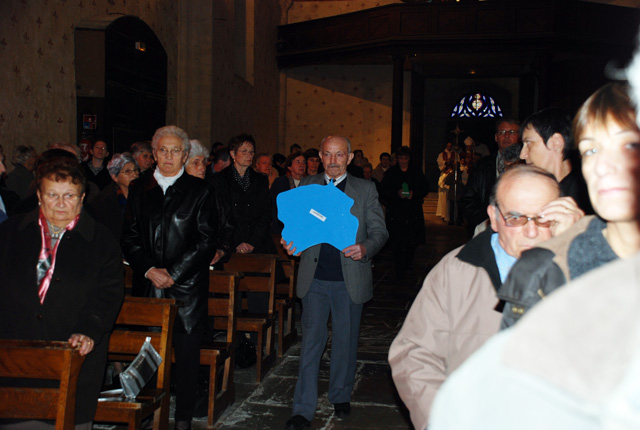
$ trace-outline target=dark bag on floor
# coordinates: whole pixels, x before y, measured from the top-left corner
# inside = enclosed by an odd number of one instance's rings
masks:
[[[239,338],[237,342],[235,358],[236,365],[241,368],[247,368],[251,366],[256,363],[257,359],[256,351],[256,347],[254,343],[247,339],[243,336],[239,336]]]

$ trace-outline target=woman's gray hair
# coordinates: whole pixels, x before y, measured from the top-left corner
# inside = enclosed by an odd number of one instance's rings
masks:
[[[139,154],[143,152],[152,152],[152,150],[151,143],[147,141],[140,141],[138,142],[134,142],[130,147],[130,152],[131,152],[133,156],[137,156]]]
[[[194,139],[189,141],[191,147],[187,161],[185,164],[186,165],[190,163],[192,159],[198,156],[202,156],[206,159],[208,158],[209,152],[199,140]]]
[[[180,128],[174,125],[169,125],[157,129],[153,136],[151,144],[154,150],[158,150],[158,145],[159,141],[162,137],[169,136],[173,136],[181,140],[183,145],[183,149],[187,155],[190,151],[190,144],[188,136],[186,132]]]
[[[20,145],[15,148],[13,152],[12,163],[14,166],[23,164],[33,155],[37,152],[34,147],[29,145]]]
[[[119,174],[124,166],[129,163],[133,163],[136,168],[138,168],[137,164],[135,160],[132,155],[128,151],[123,153],[118,153],[114,154],[111,160],[107,165],[107,169],[111,175],[116,176]]]

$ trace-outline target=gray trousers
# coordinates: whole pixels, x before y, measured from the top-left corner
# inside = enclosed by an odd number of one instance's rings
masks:
[[[350,402],[355,378],[359,328],[363,305],[354,303],[349,296],[344,282],[325,281],[314,279],[307,294],[302,298],[303,312],[301,317],[302,327],[302,335],[299,370],[299,375],[294,395],[293,408],[293,415],[301,415],[312,421],[316,409],[318,396],[318,377],[320,362],[328,337],[328,318],[331,313],[332,331],[329,392],[328,397],[331,403],[339,403]]]

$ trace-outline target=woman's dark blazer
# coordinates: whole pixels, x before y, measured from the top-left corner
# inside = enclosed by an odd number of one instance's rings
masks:
[[[220,200],[226,204],[230,214],[229,220],[234,229],[232,245],[232,250],[241,243],[246,242],[254,247],[254,253],[275,253],[276,249],[270,232],[271,220],[271,198],[269,192],[268,178],[250,168],[248,170],[250,177],[250,186],[245,192],[233,177],[232,164],[212,177],[214,190],[218,195]]]
[[[212,190],[207,182],[184,172],[164,194],[153,175],[153,171],[148,171],[130,184],[124,220],[121,243],[124,256],[134,270],[134,284],[133,295],[146,297],[171,298],[181,301],[182,305],[179,309],[174,331],[182,333],[204,332],[206,328],[209,264],[219,246],[228,249],[228,245],[222,245],[219,240],[219,213]],[[157,289],[144,275],[150,268],[166,268],[176,284],[166,289]]]
[[[0,225],[0,325],[0,338],[67,341],[71,335],[77,333],[89,336],[95,343],[94,350],[88,354],[81,370],[78,383],[76,409],[76,424],[85,423],[93,420],[104,373],[110,333],[122,303],[124,293],[121,251],[117,242],[104,226],[96,222],[83,211],[76,227],[64,234],[58,248],[53,276],[43,304],[39,302],[36,268],[41,247],[41,236],[38,220],[38,209],[27,214],[10,218]]]

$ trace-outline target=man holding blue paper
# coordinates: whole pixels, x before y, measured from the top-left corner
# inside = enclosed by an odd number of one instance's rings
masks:
[[[330,313],[332,320],[332,339],[330,372],[329,399],[333,403],[336,416],[342,419],[350,414],[350,399],[355,377],[359,327],[363,304],[372,298],[373,293],[371,263],[373,256],[382,248],[388,237],[383,215],[374,183],[347,174],[347,166],[353,158],[350,141],[342,136],[329,136],[322,140],[320,153],[325,169],[323,173],[303,178],[299,186],[315,184],[337,187],[355,202],[349,212],[359,220],[355,243],[341,250],[327,243],[316,244],[302,252],[298,275],[297,292],[303,303],[302,324],[302,335],[299,374],[294,396],[292,418],[287,421],[286,430],[299,430],[308,428],[315,413],[318,395],[318,375],[320,362],[327,340],[327,322]],[[282,243],[290,254],[297,253],[295,240],[287,244],[283,239]]]

